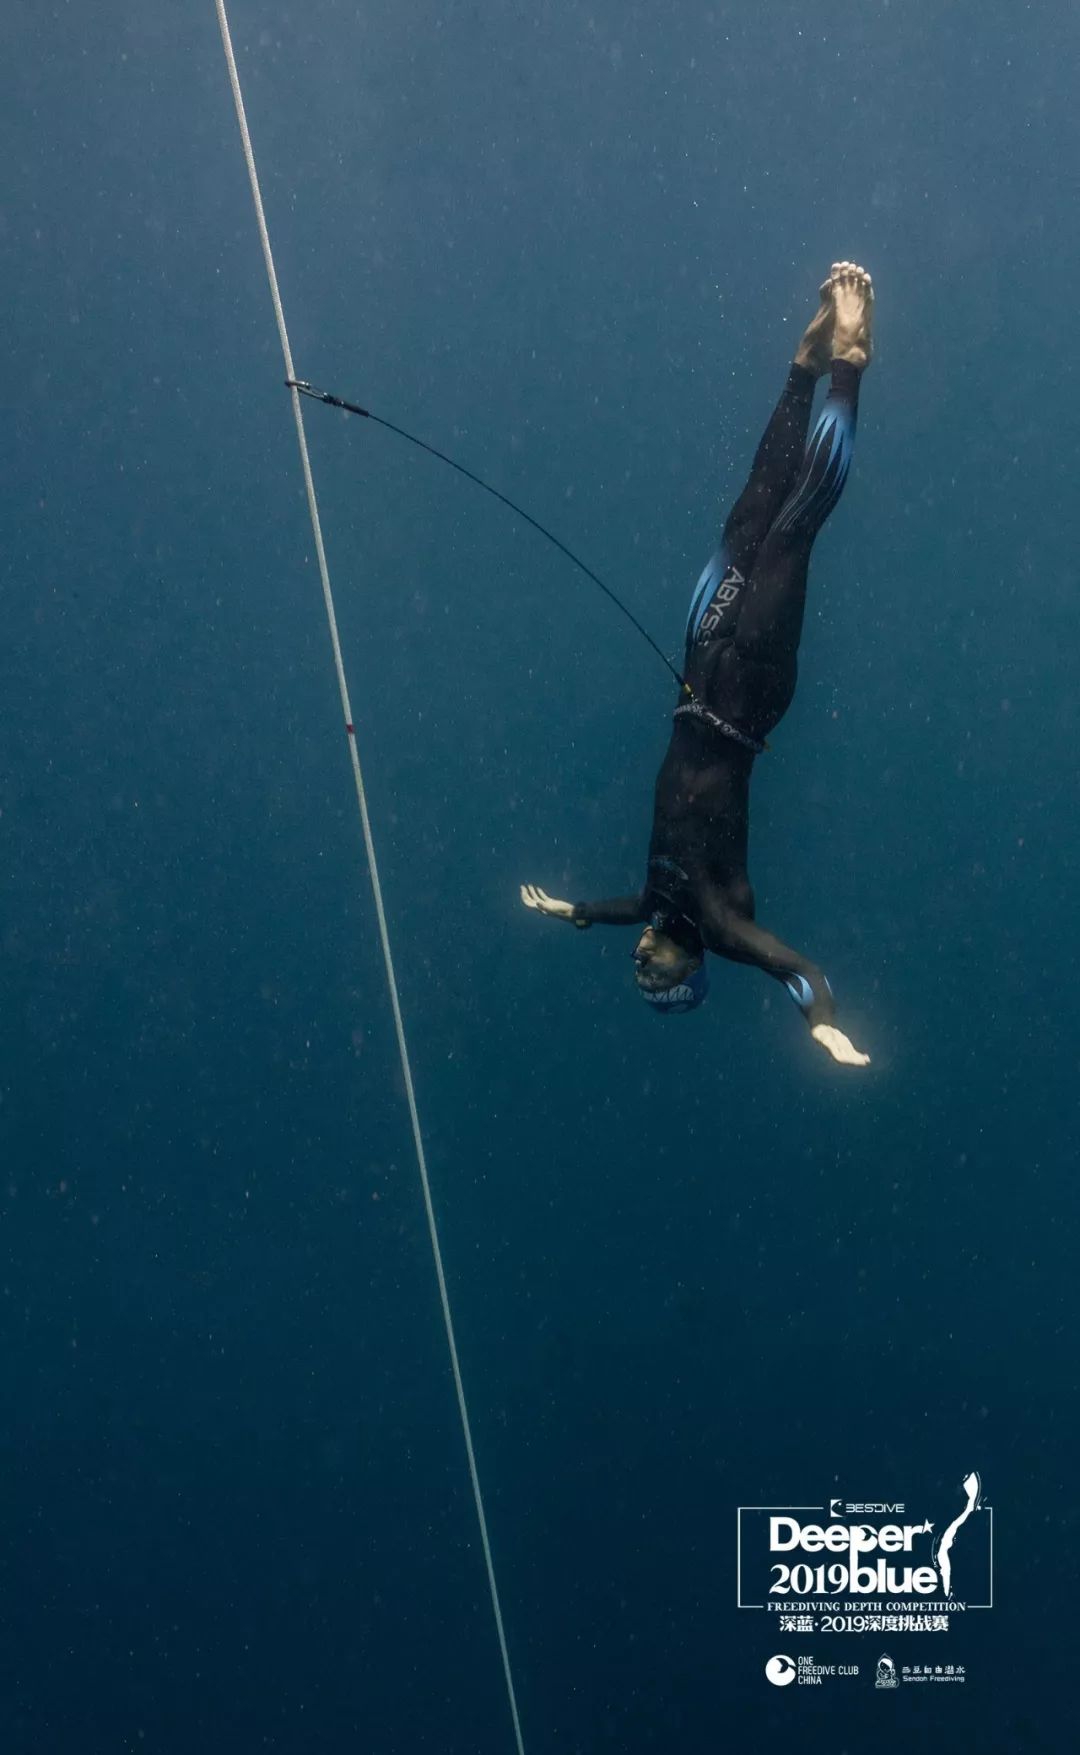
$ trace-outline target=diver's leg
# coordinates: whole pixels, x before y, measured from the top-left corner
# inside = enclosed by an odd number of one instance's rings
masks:
[[[841,495],[850,465],[862,371],[869,362],[873,291],[868,273],[852,263],[841,263],[834,276],[835,311],[830,392],[792,488],[760,548],[747,588],[742,593],[732,638],[723,644],[703,678],[705,704],[750,735],[764,739],[785,714],[796,688],[798,646],[802,628],[809,557],[816,534]]]
[[[772,520],[790,492],[804,448],[816,379],[803,367],[793,364],[786,384],[758,448],[747,484],[727,519],[720,544],[698,578],[691,601],[686,631],[687,648],[708,644],[734,631],[745,585]]]
[[[733,631],[743,590],[764,538],[795,482],[804,449],[816,379],[828,370],[833,328],[833,303],[831,279],[820,288],[821,303],[801,341],[784,388],[756,452],[747,483],[726,521],[719,549],[713,554],[698,580],[692,598],[686,633],[688,645],[709,643]]]
[[[807,568],[814,539],[842,493],[850,465],[856,427],[860,380],[870,356],[870,325],[873,291],[869,275],[855,264],[842,263],[834,274],[835,322],[830,389],[795,483],[759,550],[748,589],[744,594],[735,634],[735,646],[741,658],[793,668],[804,617]]]
[[[804,451],[815,382],[830,371],[834,320],[833,284],[831,274],[819,290],[819,308],[805,331],[794,358],[785,387],[756,452],[747,483],[729,515],[722,540],[733,559],[748,574],[769,528],[795,483]],[[833,264],[834,274],[841,265]]]
[[[807,572],[813,541],[840,497],[849,471],[855,432],[861,371],[848,361],[836,361],[833,368],[830,391],[807,448],[799,476],[760,549],[735,631],[735,646],[743,658],[773,664],[793,662],[798,648],[804,616]]]

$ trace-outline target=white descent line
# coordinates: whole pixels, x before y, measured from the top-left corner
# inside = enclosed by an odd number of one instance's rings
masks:
[[[524,1745],[470,1424],[429,1179],[425,1151],[382,894],[363,776],[361,769],[314,484],[309,457],[300,396],[294,388],[290,394],[341,703],[343,711],[390,998],[451,1365],[517,1751],[524,1755]],[[296,378],[249,130],[224,0],[215,0],[216,8],[282,350],[287,379]]]

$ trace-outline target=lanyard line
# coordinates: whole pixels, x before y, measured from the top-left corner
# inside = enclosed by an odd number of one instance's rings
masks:
[[[541,535],[607,596],[648,644],[687,695],[693,694],[690,687],[645,627],[610,586],[553,532],[518,504],[466,466],[413,433],[359,405],[345,400],[334,394],[290,377],[285,381],[288,388],[323,404],[364,418],[404,439],[447,465],[497,500]]]
[[[302,470],[351,761],[394,1023],[450,1360],[517,1752],[524,1755],[524,1745],[471,1429],[429,1179],[425,1149],[395,972],[364,782],[358,751],[299,393],[294,386],[291,396]],[[216,9],[287,377],[295,381],[293,361],[224,0],[215,0]]]

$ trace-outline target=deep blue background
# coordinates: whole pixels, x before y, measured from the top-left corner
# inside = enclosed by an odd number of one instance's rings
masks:
[[[236,0],[233,23],[299,369],[451,448],[580,547],[669,645],[830,259],[865,260],[877,280],[879,338],[848,495],[816,551],[799,698],[756,775],[753,862],[761,918],[826,965],[869,1072],[835,1069],[760,977],[718,968],[708,1010],[665,1028],[632,999],[624,934],[568,934],[519,908],[521,879],[573,896],[636,886],[671,699],[655,659],[554,552],[441,467],[361,423],[313,407],[308,422],[530,1755],[687,1751],[1058,1751],[1068,1746],[1076,1513],[1076,646],[1077,11],[1063,4],[541,4],[524,10],[418,0],[283,7]],[[0,1733],[5,1750],[502,1755],[510,1738],[282,375],[212,5],[7,8],[0,23],[1,264],[7,320],[0,681],[0,1189],[3,1205],[3,1602]],[[734,1507],[849,1494],[949,1509],[973,1465],[996,1509],[998,1607],[947,1636],[884,1641],[897,1661],[966,1661],[966,1688],[771,1690],[761,1663],[779,1644],[761,1616],[734,1613]],[[797,1649],[872,1667],[883,1641],[815,1638]]]

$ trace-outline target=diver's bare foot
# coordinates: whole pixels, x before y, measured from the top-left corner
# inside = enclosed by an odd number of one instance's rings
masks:
[[[819,309],[807,327],[795,355],[795,363],[819,377],[828,371],[833,352],[833,335],[835,310],[831,276],[821,285]]]
[[[835,311],[831,357],[847,361],[863,370],[869,363],[871,355],[871,331],[874,294],[870,275],[863,267],[850,262],[834,263],[830,281]]]

